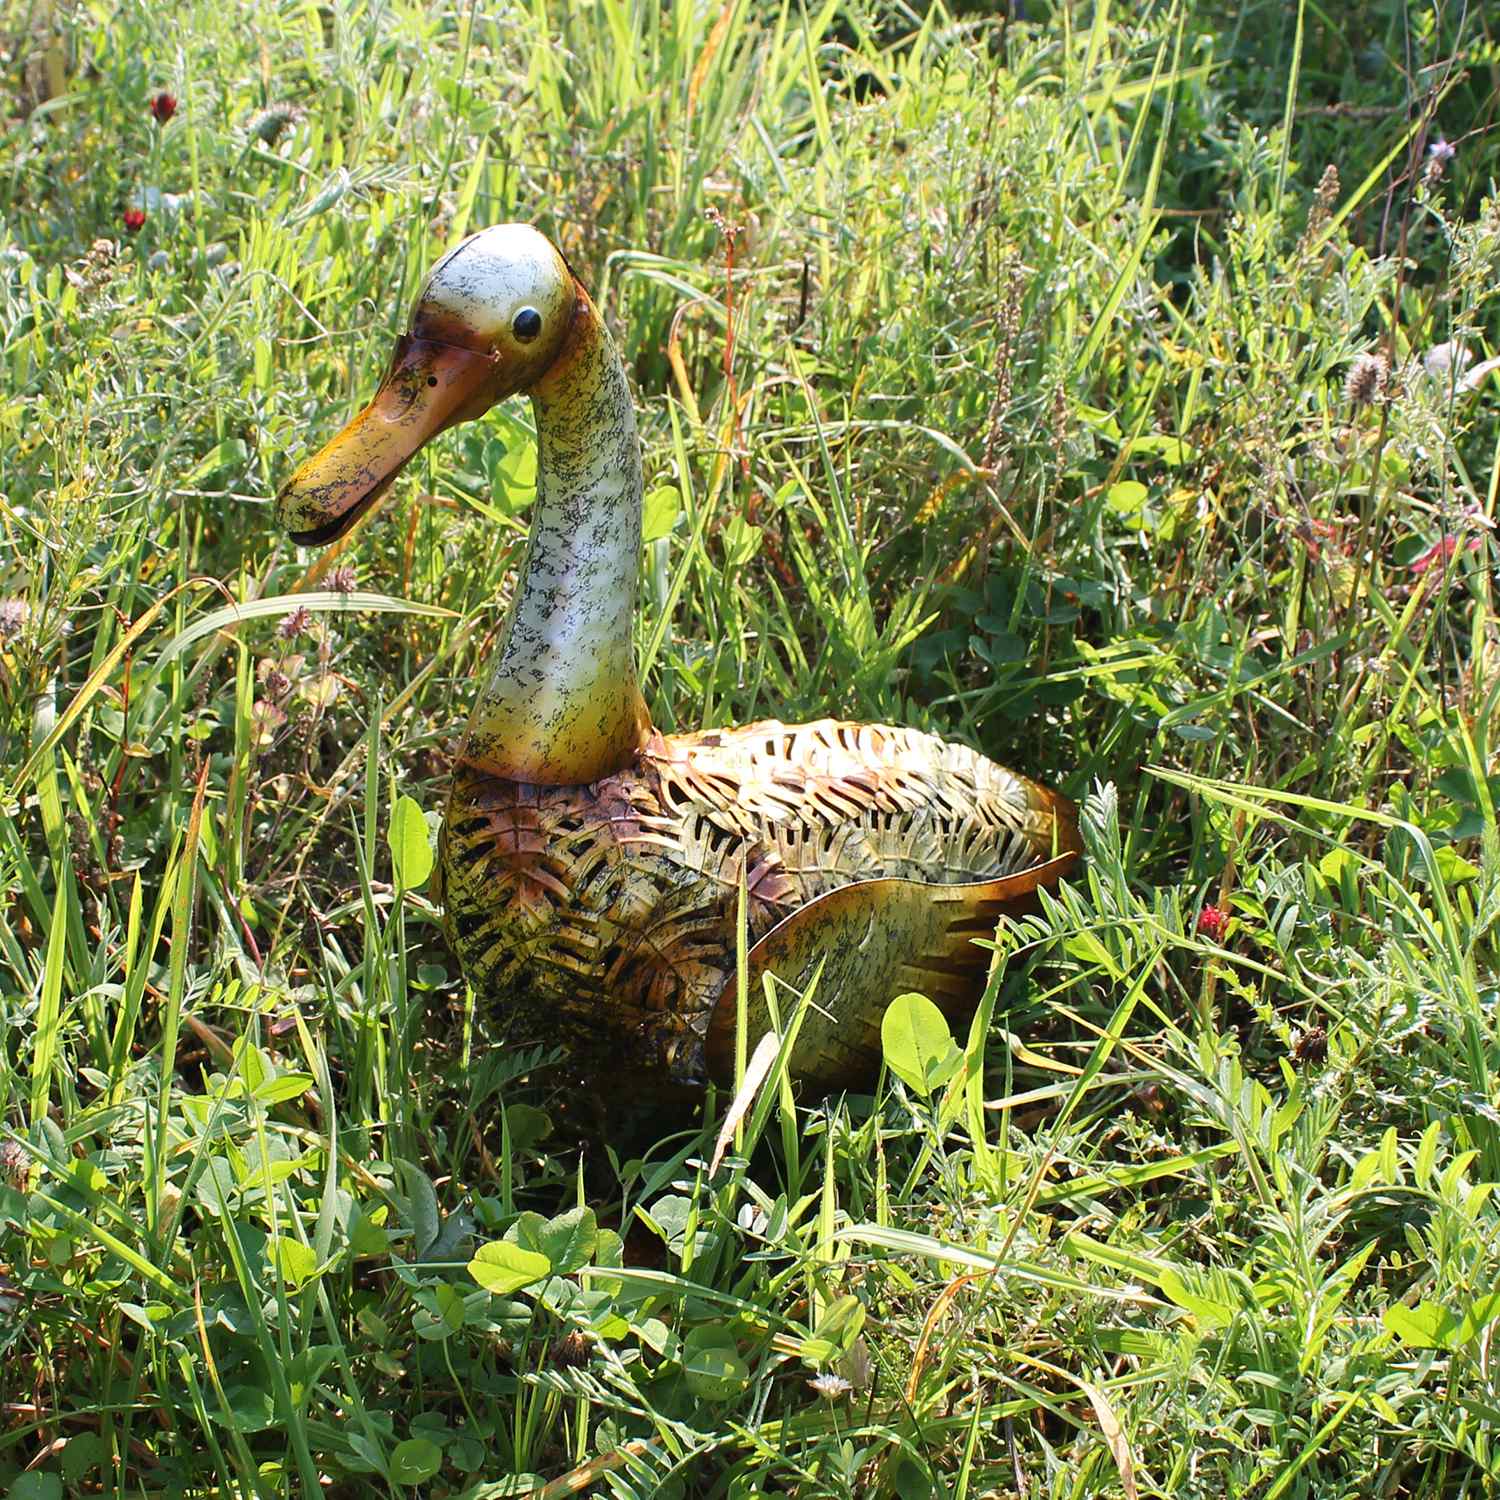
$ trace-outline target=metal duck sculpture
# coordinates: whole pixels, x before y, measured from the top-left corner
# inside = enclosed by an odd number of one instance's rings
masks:
[[[539,441],[537,493],[520,587],[461,742],[440,847],[437,884],[450,942],[481,1001],[504,1009],[519,1040],[562,1042],[591,1073],[679,1081],[732,1076],[735,1054],[737,925],[743,887],[748,936],[750,1042],[770,1026],[762,975],[802,990],[820,976],[791,1057],[795,1074],[827,1088],[874,1076],[883,1008],[898,993],[919,989],[951,1011],[973,1003],[988,956],[971,941],[1068,869],[1081,849],[1070,803],[967,748],[912,729],[824,720],[792,727],[775,721],[666,737],[653,729],[637,682],[632,637],[641,546],[643,468],[626,373],[599,312],[558,250],[534,227],[508,223],[475,234],[442,258],[431,273],[385,377],[369,406],[294,473],[277,498],[278,519],[298,543],[323,544],[343,534],[432,436],[519,392],[531,396]]]

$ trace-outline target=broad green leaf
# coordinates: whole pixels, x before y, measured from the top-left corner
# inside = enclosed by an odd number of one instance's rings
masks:
[[[435,1190],[426,1174],[415,1164],[405,1160],[399,1160],[395,1163],[405,1192],[407,1209],[406,1217],[411,1236],[412,1259],[421,1260],[438,1237],[441,1230],[441,1218]]]
[[[1500,1291],[1493,1291],[1476,1299],[1465,1311],[1459,1323],[1456,1333],[1456,1347],[1469,1343],[1500,1315]]]
[[[231,1385],[224,1391],[224,1399],[228,1409],[227,1413],[215,1402],[210,1402],[208,1409],[211,1417],[221,1425],[233,1425],[243,1432],[261,1431],[276,1426],[278,1419],[275,1403],[270,1392],[260,1386],[244,1385]]]
[[[1127,456],[1152,455],[1159,457],[1167,466],[1176,467],[1192,461],[1196,456],[1195,449],[1177,436],[1166,434],[1146,434],[1130,440],[1124,446],[1124,452]]]
[[[1156,1273],[1157,1284],[1165,1295],[1209,1327],[1220,1328],[1228,1326],[1233,1319],[1236,1309],[1233,1287],[1222,1273],[1185,1266],[1170,1268],[1164,1264]]]
[[[419,1337],[430,1340],[446,1339],[464,1326],[467,1310],[463,1294],[452,1283],[441,1282],[418,1293],[417,1305],[413,1313],[413,1328]]]
[[[412,797],[401,795],[392,812],[388,837],[397,882],[404,890],[418,890],[425,884],[433,868],[434,856],[426,822],[419,804]]]
[[[285,1280],[299,1289],[317,1270],[317,1256],[311,1247],[284,1235],[278,1242],[275,1254],[278,1267]]]
[[[513,513],[525,507],[534,497],[537,470],[535,444],[524,431],[517,426],[514,433],[507,432],[505,453],[498,466],[504,485],[503,504]]]
[[[919,993],[911,992],[897,997],[887,1008],[880,1027],[884,1058],[892,1072],[916,1092],[926,1097],[951,1079],[962,1064],[962,1054],[956,1046],[946,1019],[935,1004]]]
[[[548,1258],[554,1275],[568,1275],[590,1262],[597,1240],[597,1224],[592,1208],[580,1207],[550,1219],[541,1235],[539,1249]]]
[[[1110,509],[1121,515],[1130,515],[1139,511],[1144,504],[1148,494],[1147,486],[1139,481],[1125,480],[1113,484],[1105,495],[1106,503]]]
[[[1475,879],[1481,874],[1480,868],[1457,853],[1451,845],[1441,845],[1434,851],[1434,862],[1443,880],[1450,883]]]
[[[515,1151],[527,1149],[543,1140],[551,1133],[552,1123],[549,1116],[545,1111],[524,1103],[515,1103],[505,1106],[505,1120],[509,1129],[511,1148]]]
[[[260,1103],[268,1106],[301,1096],[314,1086],[314,1080],[311,1074],[302,1072],[282,1074],[268,1078],[253,1089],[253,1097]]]
[[[404,1485],[418,1485],[431,1479],[438,1473],[442,1463],[442,1451],[436,1443],[426,1438],[412,1438],[398,1444],[391,1454],[388,1464],[388,1475],[393,1482]]]
[[[552,1265],[545,1255],[503,1240],[489,1242],[480,1247],[468,1264],[469,1271],[479,1285],[495,1295],[506,1295],[544,1279],[552,1272]]]
[[[749,1384],[749,1370],[739,1355],[733,1338],[726,1328],[716,1325],[702,1325],[691,1330],[682,1342],[681,1357],[689,1389],[704,1400],[726,1401],[738,1396]]]
[[[1388,1308],[1383,1315],[1383,1321],[1388,1330],[1409,1347],[1451,1350],[1458,1346],[1459,1322],[1448,1309],[1433,1301],[1424,1301],[1413,1307],[1397,1304]]]
[[[11,1483],[7,1493],[10,1500],[62,1500],[62,1482],[57,1474],[33,1471],[20,1474]]]
[[[646,495],[643,508],[643,543],[648,543],[666,536],[671,532],[681,511],[681,498],[679,490],[675,486],[665,485],[656,488]]]
[[[721,531],[726,565],[731,569],[738,569],[749,563],[759,550],[762,539],[762,529],[746,521],[742,516],[735,515]]]

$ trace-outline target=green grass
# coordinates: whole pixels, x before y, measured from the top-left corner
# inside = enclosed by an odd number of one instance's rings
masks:
[[[612,1496],[1474,1497],[1500,1490],[1500,1292],[1500,847],[1496,838],[1498,377],[1465,389],[1429,357],[1454,340],[1482,362],[1500,346],[1500,37],[1483,7],[1271,3],[1031,4],[1017,21],[856,1],[493,6],[36,4],[0,8],[0,362],[0,1487],[19,1497],[569,1494],[568,1475]],[[975,1025],[918,1067],[896,1047],[872,1095],[800,1098],[777,1072],[710,1173],[723,1096],[690,1121],[646,1117],[602,1138],[550,1055],[509,1050],[466,994],[425,895],[423,824],[441,811],[450,741],[515,574],[534,469],[524,405],[444,437],[325,573],[274,532],[268,506],[279,479],[371,389],[426,266],[466,230],[520,216],[554,233],[609,315],[636,382],[649,494],[640,660],[663,729],[836,713],[937,727],[1084,800],[1090,863],[1037,917],[1004,930]],[[1380,353],[1390,372],[1367,403],[1344,388],[1357,356]]]

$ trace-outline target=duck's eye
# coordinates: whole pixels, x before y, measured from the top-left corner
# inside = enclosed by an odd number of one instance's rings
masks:
[[[514,317],[512,326],[514,335],[520,342],[530,342],[538,336],[542,328],[542,317],[536,309],[528,307],[520,310]]]

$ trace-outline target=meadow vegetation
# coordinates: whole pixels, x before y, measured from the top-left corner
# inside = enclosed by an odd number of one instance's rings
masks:
[[[0,1487],[16,1497],[278,1495],[944,1496],[1475,1497],[1500,1489],[1500,1019],[1494,567],[1500,334],[1500,31],[1482,5],[1179,0],[911,8],[897,0],[695,0],[7,3],[0,11],[5,86],[0,214]],[[424,892],[453,736],[515,578],[535,467],[523,403],[444,436],[336,554],[301,552],[274,531],[268,502],[290,467],[370,393],[426,267],[465,231],[518,217],[552,232],[607,314],[634,378],[647,465],[647,538],[638,659],[661,728],[839,715],[939,728],[1083,802],[1089,864],[1035,917],[1003,927],[976,1024],[848,1097],[808,1098],[773,1078],[716,1173],[708,1165],[727,1100],[600,1135],[548,1052],[516,1051],[466,992]]]

